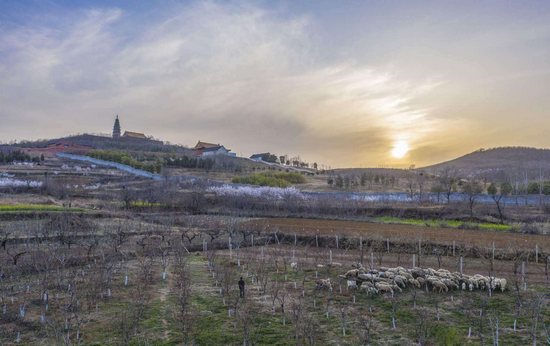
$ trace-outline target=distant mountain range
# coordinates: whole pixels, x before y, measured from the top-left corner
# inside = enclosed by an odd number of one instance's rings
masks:
[[[436,174],[446,167],[455,167],[460,169],[460,175],[464,177],[499,171],[506,169],[528,169],[535,170],[542,164],[548,171],[550,168],[550,149],[543,149],[523,147],[499,147],[486,150],[482,149],[465,155],[455,159],[426,167],[419,168],[429,173]]]

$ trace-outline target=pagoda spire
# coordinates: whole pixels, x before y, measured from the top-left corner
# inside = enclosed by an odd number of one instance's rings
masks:
[[[121,134],[121,129],[119,119],[117,114],[113,129],[113,138],[120,138]]]

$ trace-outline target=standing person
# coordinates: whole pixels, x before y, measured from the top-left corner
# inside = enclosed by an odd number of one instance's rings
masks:
[[[239,288],[240,292],[240,298],[244,298],[245,294],[245,283],[242,277],[241,277],[238,283]]]

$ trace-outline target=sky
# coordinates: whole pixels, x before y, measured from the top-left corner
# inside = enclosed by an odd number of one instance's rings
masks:
[[[172,143],[194,146],[198,140],[219,143],[241,156],[262,152],[301,157],[305,160],[335,167],[419,167],[455,158],[477,149],[501,146],[550,147],[550,1],[282,1],[55,1],[0,1],[0,142],[53,138],[79,133],[111,133],[115,115],[119,114],[122,130],[141,132]]]

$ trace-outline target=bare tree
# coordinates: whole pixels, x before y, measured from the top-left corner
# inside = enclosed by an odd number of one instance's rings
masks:
[[[298,341],[299,337],[299,332],[301,328],[302,319],[303,313],[303,301],[301,297],[292,302],[291,306],[292,308],[292,313],[293,321],[295,329],[295,340]]]
[[[439,176],[439,181],[445,192],[444,191],[448,203],[450,203],[450,199],[452,194],[456,191],[456,186],[459,180],[460,169],[452,166],[446,166],[440,171]]]
[[[372,339],[372,335],[374,330],[375,330],[374,323],[373,311],[372,306],[368,306],[368,314],[365,314],[359,310],[357,310],[359,325],[361,328],[359,335],[360,335],[362,345],[366,346],[370,346],[370,343]]]
[[[506,206],[503,199],[511,193],[512,187],[509,183],[505,182],[500,184],[500,188],[499,189],[495,183],[491,183],[487,189],[488,194],[491,196],[496,205],[501,223],[504,223],[504,210]]]
[[[183,345],[187,345],[189,342],[191,333],[196,317],[191,304],[191,299],[193,296],[193,287],[191,283],[191,279],[187,267],[187,259],[183,251],[178,251],[176,254],[176,268],[177,272],[175,292],[176,294],[176,300],[175,319],[178,323],[182,334],[182,341]]]
[[[412,200],[414,199],[415,189],[415,176],[414,172],[412,168],[410,168],[407,172],[405,183],[406,183],[406,189],[409,199]]]
[[[426,344],[429,335],[431,331],[432,322],[429,316],[430,316],[429,310],[425,309],[416,309],[416,321],[414,330],[418,341],[418,345],[422,345]]]
[[[243,339],[243,346],[251,345],[255,345],[258,343],[262,328],[263,328],[263,321],[261,318],[262,311],[260,306],[258,306],[251,301],[248,301],[240,310],[238,314],[238,319],[240,323],[242,329]]]
[[[466,182],[462,187],[462,191],[466,196],[468,200],[468,203],[471,217],[474,217],[474,206],[476,203],[479,196],[482,192],[482,188],[480,184],[476,181]]]

